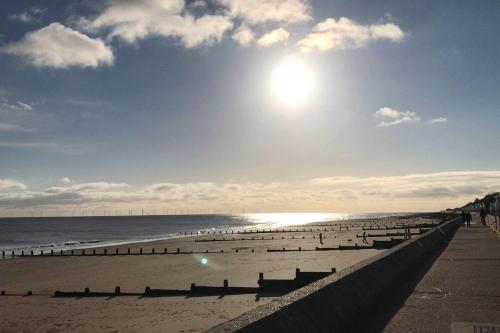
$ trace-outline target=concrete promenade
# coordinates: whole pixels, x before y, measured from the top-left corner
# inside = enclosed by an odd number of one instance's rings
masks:
[[[439,255],[430,268],[416,284],[411,286],[406,298],[385,322],[382,332],[412,332],[416,333],[443,332],[459,333],[500,332],[500,237],[489,228],[479,225],[479,216],[474,216],[471,228],[460,227],[446,248]]]

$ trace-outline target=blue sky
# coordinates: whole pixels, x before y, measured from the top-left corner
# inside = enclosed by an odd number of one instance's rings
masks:
[[[44,210],[62,214],[78,209],[140,208],[155,209],[269,210],[362,211],[415,210],[447,208],[500,187],[499,124],[500,48],[497,33],[500,29],[500,4],[496,1],[376,1],[239,0],[187,1],[178,0],[90,1],[3,1],[0,5],[0,204],[4,216]],[[312,78],[310,93],[301,105],[290,105],[276,97],[271,86],[274,70],[289,58],[304,64]]]

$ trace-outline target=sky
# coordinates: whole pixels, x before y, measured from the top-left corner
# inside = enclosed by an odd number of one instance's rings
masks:
[[[500,42],[500,4],[497,0],[473,1],[247,0],[151,0],[7,1],[0,2],[0,216],[13,216],[86,214],[90,211],[124,214],[141,210],[154,213],[321,211],[325,212],[378,212],[439,210],[457,206],[500,189]]]

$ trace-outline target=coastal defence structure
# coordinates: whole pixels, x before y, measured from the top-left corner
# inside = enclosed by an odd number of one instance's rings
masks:
[[[460,225],[461,221],[459,217],[454,216],[449,220],[431,231],[416,237],[376,256],[351,267],[336,274],[328,276],[282,297],[248,312],[232,320],[207,330],[206,333],[249,332],[346,332],[361,318],[367,317],[378,304],[381,299],[398,283],[402,283],[409,278],[418,266],[446,244]]]

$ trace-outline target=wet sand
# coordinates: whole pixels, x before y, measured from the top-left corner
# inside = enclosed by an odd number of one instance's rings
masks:
[[[287,227],[286,230],[307,228],[306,232],[280,232],[252,234],[229,234],[203,235],[170,239],[146,243],[137,243],[118,246],[120,253],[139,253],[139,249],[143,248],[143,254],[150,253],[154,247],[156,253],[163,253],[165,247],[172,254],[134,255],[29,257],[0,260],[0,290],[6,290],[7,296],[0,296],[0,332],[76,331],[137,332],[199,332],[226,321],[280,296],[267,294],[150,297],[134,296],[66,298],[52,298],[55,291],[81,291],[85,288],[95,291],[111,292],[119,285],[122,293],[142,293],[147,285],[154,289],[189,289],[191,284],[213,286],[222,286],[224,278],[230,281],[228,286],[257,287],[258,274],[263,271],[265,278],[294,279],[296,267],[304,271],[330,271],[333,266],[339,271],[377,254],[383,250],[370,249],[334,251],[306,251],[321,247],[335,247],[339,245],[362,245],[362,239],[355,236],[363,232],[359,226],[359,221],[342,222],[343,228],[340,232],[337,221],[324,226],[313,226]],[[302,252],[267,252],[268,249],[296,249],[302,247]],[[382,219],[377,221],[381,226],[390,225],[400,221],[390,219]],[[194,242],[205,239],[232,239],[236,241]],[[412,219],[406,223],[425,223],[431,220]],[[209,260],[207,265],[200,264],[203,257]],[[116,252],[114,248],[107,248],[108,255]],[[320,231],[324,237],[322,246],[319,240]],[[97,253],[103,253],[104,248],[96,248]],[[32,291],[34,296],[25,296],[27,291]],[[182,254],[185,250],[198,253]],[[386,231],[366,231],[372,234]],[[181,254],[173,254],[179,247]],[[87,255],[93,251],[86,248]],[[350,225],[349,231],[344,227]]]

